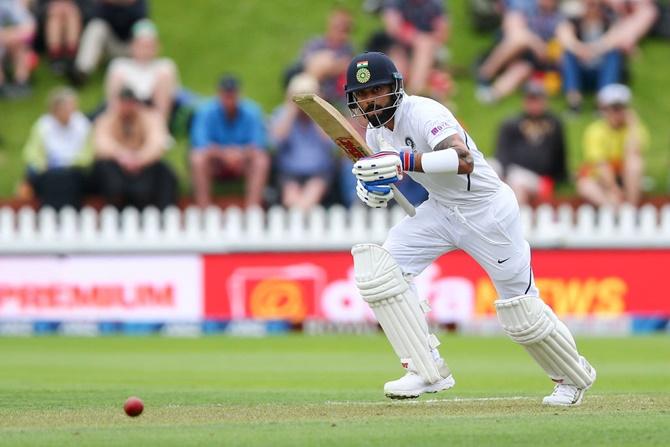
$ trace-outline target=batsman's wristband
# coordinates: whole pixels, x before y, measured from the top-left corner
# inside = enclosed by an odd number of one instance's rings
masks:
[[[407,172],[408,171],[414,171],[415,167],[415,156],[414,152],[408,151],[401,151],[399,154],[401,160],[402,166],[403,171]]]
[[[428,173],[454,173],[458,172],[459,162],[459,158],[457,152],[452,148],[448,148],[446,149],[422,154],[421,161],[423,172]]]

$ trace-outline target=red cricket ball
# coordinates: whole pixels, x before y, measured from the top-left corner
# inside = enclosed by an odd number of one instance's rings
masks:
[[[126,401],[124,405],[124,410],[127,415],[131,417],[135,417],[139,416],[142,412],[144,407],[142,400],[138,398],[133,396],[134,397],[129,397]]]

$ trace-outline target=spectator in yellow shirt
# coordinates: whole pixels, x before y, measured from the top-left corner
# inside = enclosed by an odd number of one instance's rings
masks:
[[[582,198],[597,206],[605,205],[618,206],[624,202],[637,205],[641,195],[641,183],[644,166],[642,154],[649,142],[649,133],[630,106],[631,94],[629,87],[619,84],[612,84],[602,88],[598,94],[598,101],[604,118],[589,125],[585,131],[583,139],[584,161],[577,182],[577,191]]]

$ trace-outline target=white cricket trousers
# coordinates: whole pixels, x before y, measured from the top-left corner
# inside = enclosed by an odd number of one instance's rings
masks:
[[[414,217],[406,217],[391,229],[384,245],[405,274],[416,276],[442,255],[458,248],[469,254],[487,273],[494,284],[500,299],[510,298],[523,295],[539,296],[535,285],[531,267],[530,246],[524,238],[517,200],[512,190],[504,183],[498,192],[488,199],[477,201],[467,205],[445,205],[431,198],[419,206]]]

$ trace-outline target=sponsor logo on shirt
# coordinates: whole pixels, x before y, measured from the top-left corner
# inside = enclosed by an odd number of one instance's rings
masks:
[[[448,127],[446,123],[440,123],[432,129],[431,130],[432,135],[436,135],[443,130],[444,130]]]

